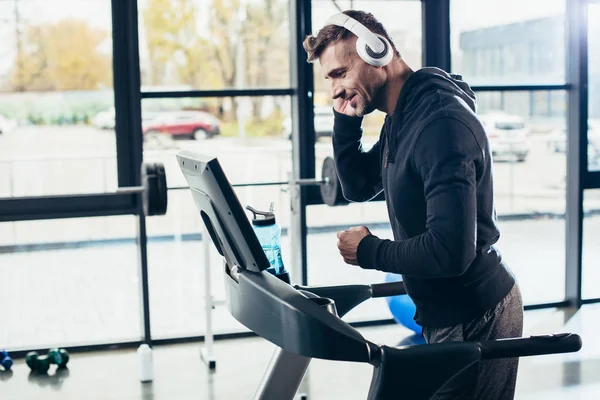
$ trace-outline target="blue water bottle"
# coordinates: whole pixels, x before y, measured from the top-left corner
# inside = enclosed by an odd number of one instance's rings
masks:
[[[281,255],[281,247],[280,243],[281,233],[281,226],[276,223],[276,219],[273,210],[273,203],[271,203],[270,210],[267,212],[257,210],[250,206],[245,207],[253,213],[252,226],[266,256],[270,263],[270,267],[266,270],[275,275],[285,274],[286,272]]]

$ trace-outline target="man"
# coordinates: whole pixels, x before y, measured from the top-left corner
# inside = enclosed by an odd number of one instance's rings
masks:
[[[309,62],[319,61],[326,79],[330,80],[335,119],[333,141],[334,157],[344,196],[354,202],[369,201],[383,190],[395,240],[384,240],[375,236],[364,226],[338,233],[338,248],[345,262],[362,268],[402,274],[406,289],[417,308],[415,319],[423,328],[423,334],[428,343],[451,341],[476,341],[522,336],[523,309],[520,291],[513,275],[504,264],[495,244],[499,237],[493,199],[492,159],[487,136],[476,114],[475,94],[461,78],[436,68],[424,68],[414,72],[400,56],[383,26],[369,13],[347,10],[344,15],[352,17],[374,33],[388,40],[394,55],[386,65],[370,65],[357,51],[357,36],[346,27],[330,24],[304,40]],[[440,399],[513,399],[518,366],[518,358],[482,362],[451,380],[435,395]],[[378,142],[366,152],[361,143],[363,116],[377,109],[387,114]]]

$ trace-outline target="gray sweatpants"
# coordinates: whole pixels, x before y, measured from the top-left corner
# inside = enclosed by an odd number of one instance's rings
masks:
[[[428,343],[434,343],[454,341],[481,341],[522,336],[523,326],[523,307],[521,295],[518,285],[516,283],[507,296],[493,308],[489,310],[482,316],[468,323],[446,328],[423,328],[423,335]],[[441,388],[432,399],[456,400],[463,399],[508,400],[514,399],[518,366],[518,358],[507,359],[484,360],[467,369],[458,375]]]

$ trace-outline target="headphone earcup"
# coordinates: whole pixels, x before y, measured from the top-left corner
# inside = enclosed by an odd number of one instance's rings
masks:
[[[362,38],[358,37],[356,44],[356,50],[359,55],[364,61],[370,65],[375,66],[384,66],[388,64],[392,60],[393,56],[393,50],[388,40],[384,37],[380,35],[376,35],[385,45],[385,51],[379,54],[376,54],[369,48],[367,44]]]

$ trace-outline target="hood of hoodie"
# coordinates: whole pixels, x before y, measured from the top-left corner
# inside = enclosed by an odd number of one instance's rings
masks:
[[[452,74],[435,67],[425,67],[414,72],[407,80],[402,88],[396,108],[396,112],[404,112],[418,106],[419,102],[428,95],[440,91],[445,91],[461,98],[475,113],[477,109],[476,95],[467,83],[462,80],[462,76],[456,74]]]
[[[464,81],[460,75],[450,74],[436,67],[425,67],[414,72],[405,82],[400,93],[393,116],[386,116],[386,123],[390,124],[392,132],[395,126],[403,124],[404,117],[416,109],[425,102],[431,102],[433,97],[440,92],[444,92],[462,99],[473,112],[477,113],[477,104],[475,94],[468,84]],[[388,162],[394,162],[397,146],[397,137],[393,133],[389,138],[389,153]]]

